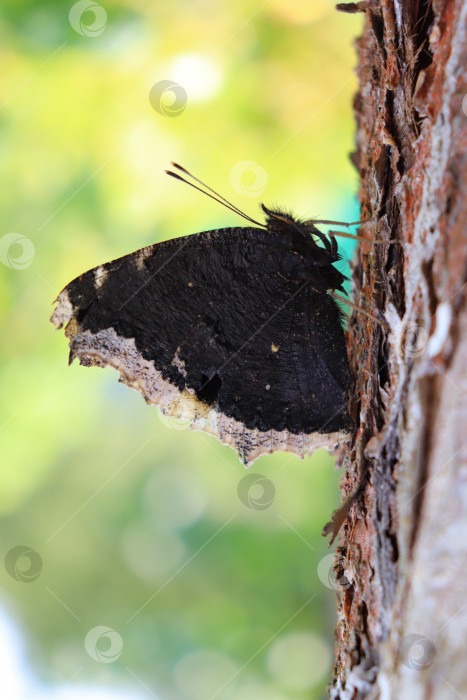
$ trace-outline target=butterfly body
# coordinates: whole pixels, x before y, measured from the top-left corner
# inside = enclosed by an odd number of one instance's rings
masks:
[[[266,227],[238,227],[208,231],[155,244],[84,273],[69,284],[58,297],[58,305],[51,319],[59,328],[65,324],[70,343],[70,363],[76,356],[83,365],[111,366],[119,370],[123,382],[140,390],[148,403],[156,404],[168,415],[191,420],[193,429],[206,430],[234,448],[246,465],[262,454],[285,449],[303,456],[321,447],[331,448],[348,437],[351,425],[347,407],[350,377],[340,310],[328,290],[341,289],[345,277],[332,266],[339,257],[335,240],[326,237],[310,222],[299,222],[288,214],[264,208]]]

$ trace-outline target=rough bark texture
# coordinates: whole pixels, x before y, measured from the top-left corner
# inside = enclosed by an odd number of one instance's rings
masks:
[[[337,573],[342,585],[336,641],[336,668],[330,698],[344,700],[363,698],[453,700],[467,697],[467,424],[467,324],[466,293],[467,163],[466,0],[411,1],[371,0],[367,5],[364,31],[358,45],[360,91],[356,98],[357,152],[353,158],[362,178],[361,196],[362,214],[378,220],[377,238],[398,238],[399,244],[360,247],[354,271],[354,299],[365,308],[373,305],[383,311],[391,329],[388,333],[372,321],[355,314],[350,328],[349,349],[357,379],[352,409],[359,426],[341,488],[347,496],[367,468],[366,489],[353,507],[339,538]]]

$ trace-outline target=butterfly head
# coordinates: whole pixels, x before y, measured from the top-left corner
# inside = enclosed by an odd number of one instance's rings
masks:
[[[266,216],[266,224],[267,230],[276,235],[283,237],[288,249],[283,255],[282,265],[287,276],[297,280],[310,281],[317,292],[331,289],[337,289],[344,292],[342,285],[346,277],[332,265],[340,259],[336,238],[326,236],[315,226],[312,220],[302,221],[281,210],[271,210],[263,204],[261,206]]]
[[[267,230],[278,238],[282,249],[281,272],[278,273],[297,282],[304,281],[311,282],[314,289],[321,292],[331,289],[344,291],[342,286],[345,276],[333,267],[333,263],[337,262],[340,258],[335,238],[327,236],[317,229],[312,221],[301,221],[287,212],[277,209],[269,209],[263,203],[261,206],[266,217],[266,224],[257,221],[242,211],[228,200],[180,165],[172,162],[173,166],[177,172],[166,170],[168,175],[193,187],[242,217],[254,225]],[[187,177],[195,182],[190,182]]]
[[[326,252],[328,252],[331,262],[338,260],[339,256],[337,252],[337,243],[334,238],[330,238],[322,233],[315,225],[313,220],[301,220],[282,210],[271,210],[261,203],[261,207],[266,215],[266,228],[272,232],[279,233],[283,233],[287,232],[291,237],[295,237],[301,240],[311,241],[316,245],[315,237],[319,239],[323,245]]]

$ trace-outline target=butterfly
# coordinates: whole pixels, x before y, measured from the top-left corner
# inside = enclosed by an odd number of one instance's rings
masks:
[[[70,364],[76,357],[83,366],[114,367],[120,374],[120,381],[140,391],[148,403],[157,405],[168,416],[191,421],[191,429],[207,431],[235,449],[245,466],[264,454],[285,450],[303,457],[323,447],[331,450],[349,438],[352,427],[348,406],[351,378],[342,323],[343,315],[334,296],[337,290],[343,292],[345,277],[334,265],[340,258],[335,236],[322,234],[315,223],[338,223],[298,219],[287,212],[262,206],[265,223],[254,220],[178,164],[172,163],[177,172],[166,173],[200,190],[249,221],[249,226],[210,230],[154,244],[87,271],[68,284],[59,295],[51,321],[64,330],[70,345]],[[198,184],[182,178],[180,172]]]

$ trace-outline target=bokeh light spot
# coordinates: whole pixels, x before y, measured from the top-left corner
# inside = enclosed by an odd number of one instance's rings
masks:
[[[190,102],[205,101],[217,93],[221,83],[221,74],[217,64],[202,56],[197,54],[182,54],[174,60],[170,73],[170,77],[184,87],[188,94]]]
[[[280,637],[274,644],[270,650],[267,659],[268,668],[273,677],[283,686],[293,691],[304,691],[308,690],[321,681],[328,675],[331,662],[331,648],[319,636],[306,632],[297,632]]]

